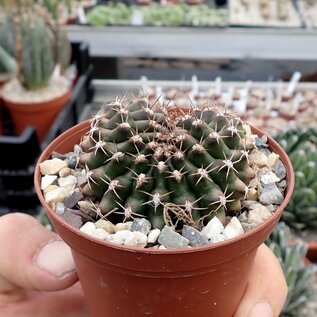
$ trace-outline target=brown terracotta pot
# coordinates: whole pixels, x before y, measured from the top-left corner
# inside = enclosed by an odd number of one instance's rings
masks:
[[[308,246],[306,257],[309,261],[313,263],[317,263],[317,242],[310,242],[309,241]]]
[[[142,249],[117,245],[91,237],[72,227],[55,213],[45,201],[40,188],[40,176],[39,164],[50,157],[53,151],[68,152],[73,149],[73,145],[79,143],[81,136],[90,128],[90,121],[85,121],[68,130],[53,141],[42,154],[37,164],[35,172],[35,186],[37,194],[42,204],[46,209],[52,223],[64,241],[71,247],[78,273],[92,317],[140,317],[144,316],[161,317],[231,317],[238,305],[245,291],[253,262],[258,246],[265,241],[279,220],[283,211],[291,196],[294,185],[294,175],[291,163],[283,150],[272,138],[268,137],[268,141],[272,150],[279,154],[286,167],[288,185],[284,202],[269,219],[252,230],[236,238],[213,245],[173,250],[164,250]],[[262,135],[260,130],[253,128],[253,132]]]
[[[4,84],[8,82],[11,78],[9,77],[6,79],[0,79],[0,135],[4,134],[3,133],[3,130],[2,113],[4,104],[2,96],[2,88]]]
[[[2,113],[3,101],[1,91],[1,81],[0,83],[0,137],[3,133],[3,122]]]
[[[10,110],[15,130],[17,135],[21,134],[27,126],[31,125],[35,127],[39,141],[43,140],[59,112],[70,98],[72,92],[70,88],[64,95],[57,98],[47,101],[28,104],[14,102],[10,100],[4,98],[4,102],[7,108]]]
[[[3,133],[3,124],[2,120],[3,122],[2,115],[2,103],[1,94],[0,97],[0,137]]]

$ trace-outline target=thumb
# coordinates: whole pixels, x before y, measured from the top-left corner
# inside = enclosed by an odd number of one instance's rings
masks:
[[[19,288],[48,291],[60,290],[68,287],[77,281],[77,277],[73,260],[70,249],[59,237],[58,235],[47,230],[34,218],[25,214],[14,213],[0,217],[0,292],[7,292]]]
[[[281,266],[277,259],[270,249],[266,245],[262,244],[258,249],[254,264],[251,273],[248,285],[243,298],[234,316],[235,317],[275,317],[279,316],[285,302],[287,294],[287,286]]]

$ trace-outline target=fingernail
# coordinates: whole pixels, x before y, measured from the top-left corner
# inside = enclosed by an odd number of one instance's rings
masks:
[[[44,245],[35,256],[35,264],[41,269],[59,278],[62,278],[73,272],[75,270],[75,266],[71,252],[70,248],[63,241],[59,240],[53,240]]]
[[[261,303],[257,303],[251,310],[248,315],[248,317],[273,317],[273,313],[272,308],[268,303],[264,302],[259,302]]]

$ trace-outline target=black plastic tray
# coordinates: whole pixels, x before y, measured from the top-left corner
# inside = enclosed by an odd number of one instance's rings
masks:
[[[34,190],[33,183],[34,168],[38,157],[42,150],[54,139],[60,134],[78,122],[85,106],[92,100],[94,91],[91,84],[93,67],[91,63],[88,44],[84,42],[72,43],[72,63],[75,63],[77,67],[77,79],[74,85],[72,94],[70,99],[54,121],[47,135],[42,143],[39,142],[34,128],[29,125],[20,136],[6,135],[0,136],[0,215],[10,212],[20,211],[32,214],[37,214],[40,204]],[[10,133],[12,128],[9,115],[6,111],[3,115],[5,120],[4,125],[5,133]]]

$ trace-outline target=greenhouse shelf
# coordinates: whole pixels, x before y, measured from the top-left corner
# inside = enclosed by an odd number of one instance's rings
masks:
[[[114,26],[101,27],[79,26],[68,26],[71,41],[87,41],[90,45],[91,55],[95,57],[142,57],[207,59],[218,58],[243,59],[247,58],[262,59],[303,60],[315,60],[317,48],[317,30],[311,29],[283,28],[265,28],[227,27],[223,28],[193,27],[136,27]]]

